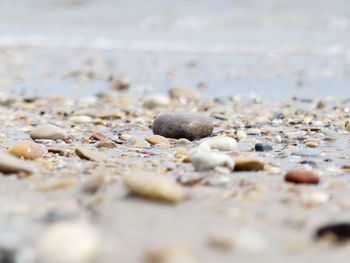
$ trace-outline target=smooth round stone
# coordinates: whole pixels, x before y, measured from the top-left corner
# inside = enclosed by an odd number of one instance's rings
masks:
[[[50,124],[45,124],[36,127],[31,131],[30,136],[33,139],[39,139],[58,140],[66,140],[68,136],[62,129],[54,125]]]
[[[153,133],[157,135],[161,135],[167,138],[172,138],[177,139],[184,138],[192,140],[203,138],[211,135],[214,127],[211,119],[202,114],[198,113],[168,113],[162,115],[155,119],[153,126]]]
[[[43,149],[38,145],[35,143],[31,141],[23,141],[10,148],[8,152],[16,157],[25,159],[32,160],[42,157],[44,153]]]
[[[262,142],[259,142],[255,144],[255,151],[260,152],[265,152],[272,151],[273,149],[273,148],[270,144]]]
[[[312,171],[296,170],[291,170],[293,171],[289,171],[285,176],[285,181],[292,183],[299,184],[318,184],[320,180],[319,176],[313,172]]]
[[[0,172],[5,174],[9,174],[22,172],[29,173],[33,173],[34,169],[30,164],[29,162],[21,160],[14,156],[8,153],[4,152],[0,152]]]

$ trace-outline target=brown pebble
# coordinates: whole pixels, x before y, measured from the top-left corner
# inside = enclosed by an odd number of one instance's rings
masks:
[[[100,156],[95,152],[92,150],[84,148],[76,148],[75,151],[76,155],[80,157],[82,159],[84,159],[92,161],[97,161],[101,160]]]
[[[106,139],[101,141],[95,146],[98,148],[108,148],[113,149],[111,148],[116,148],[116,144],[111,140],[110,139]]]
[[[10,148],[8,152],[13,155],[19,158],[21,158],[29,160],[33,160],[39,158],[43,156],[44,152],[40,146],[35,143],[31,141],[23,141],[13,146],[15,147]]]
[[[285,176],[285,181],[292,183],[299,184],[318,184],[320,180],[319,176],[313,172],[312,171],[296,170],[291,170],[293,171],[289,171]]]
[[[235,166],[234,170],[237,171],[254,171],[263,170],[265,164],[262,160],[255,158],[239,158],[235,159]]]

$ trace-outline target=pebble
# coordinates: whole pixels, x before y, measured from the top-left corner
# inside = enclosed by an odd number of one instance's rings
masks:
[[[282,141],[282,139],[280,135],[276,135],[274,138],[274,142],[277,143],[281,143]]]
[[[198,113],[191,113],[181,112],[179,113],[170,113],[164,114],[155,119],[152,127],[154,135],[161,135],[168,138],[172,138],[176,139],[185,138],[191,140],[199,139],[205,137],[209,136],[212,134],[214,127],[211,119],[202,114]]]
[[[14,156],[8,153],[4,152],[0,152],[0,172],[5,174],[20,173],[18,172],[33,173],[34,169],[31,164],[27,161],[21,160]]]
[[[307,147],[312,148],[316,148],[320,145],[319,144],[318,142],[310,141],[308,142],[306,142],[305,145]]]
[[[192,164],[196,172],[197,171],[205,171],[212,170],[216,167],[220,166],[229,168],[231,171],[234,169],[235,163],[233,159],[229,156],[223,153],[217,152],[208,151],[204,151],[199,149],[198,148],[192,156]]]
[[[45,231],[38,242],[37,251],[39,262],[44,263],[50,262],[51,263],[80,263],[95,262],[100,244],[100,238],[97,232],[93,226],[84,222],[60,222],[52,225]]]
[[[109,80],[110,84],[112,89],[120,91],[123,90],[128,90],[130,88],[130,84],[126,79],[118,77],[112,76],[111,76]]]
[[[169,95],[171,99],[181,101],[179,102],[186,103],[199,100],[199,96],[196,90],[190,88],[182,87],[174,87],[169,90]]]
[[[238,130],[237,133],[237,137],[240,141],[246,139],[247,137],[247,135],[245,131],[243,130]]]
[[[262,142],[259,142],[255,144],[255,151],[260,152],[265,152],[272,151],[273,149],[273,148],[270,144]]]
[[[237,171],[259,171],[264,169],[265,163],[265,162],[259,159],[255,158],[236,158],[235,161],[235,166],[234,170]]]
[[[116,148],[117,146],[113,141],[109,139],[106,139],[101,141],[95,146],[98,148],[110,148],[108,149]]]
[[[82,159],[93,161],[97,161],[101,160],[101,156],[99,154],[92,150],[86,148],[80,147],[78,148],[76,148],[75,151],[76,155],[80,157]]]
[[[285,181],[292,183],[299,184],[318,184],[320,180],[319,176],[313,172],[312,171],[296,170],[291,170],[293,171],[289,171],[285,176]]]
[[[350,240],[350,224],[348,223],[334,223],[336,224],[331,224],[320,227],[316,232],[315,237],[318,239],[330,239],[330,241],[340,242],[344,242]]]
[[[90,140],[91,139],[99,141],[102,141],[108,139],[107,136],[104,135],[104,134],[97,132],[95,133],[94,133],[90,136]]]
[[[164,175],[160,175],[148,172],[134,171],[134,174],[128,174],[124,176],[124,183],[127,188],[131,193],[144,198],[156,200],[165,202],[170,203],[178,203],[184,199],[184,192],[181,186]]]
[[[83,124],[92,122],[92,117],[85,115],[74,115],[76,116],[71,116],[69,119],[70,121],[75,123],[78,124]]]
[[[167,97],[159,95],[157,95],[146,99],[143,104],[143,108],[144,107],[148,109],[153,109],[161,107],[166,107],[170,105],[170,99]]]
[[[230,137],[222,136],[218,136],[216,137],[204,139],[201,141],[198,147],[205,150],[213,150],[215,149],[221,151],[234,151],[237,147],[237,141],[234,139]]]
[[[11,148],[10,148],[8,152],[16,157],[25,159],[32,160],[42,157],[44,153],[44,151],[40,146],[33,142],[26,140],[28,141],[24,141],[20,142]]]
[[[58,140],[66,140],[68,137],[68,135],[60,128],[54,125],[50,124],[46,124],[35,127],[32,131],[31,130],[30,137],[33,139],[39,139]]]
[[[152,145],[170,145],[170,143],[168,139],[160,135],[150,135],[145,138],[146,141]]]

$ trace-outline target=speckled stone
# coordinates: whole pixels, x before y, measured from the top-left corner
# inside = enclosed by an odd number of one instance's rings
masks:
[[[182,112],[178,113],[170,113],[164,114],[156,118],[153,124],[153,133],[157,135],[161,135],[167,138],[172,138],[176,139],[185,138],[190,140],[194,140],[206,137],[211,135],[214,127],[212,121],[206,116],[202,114],[198,113],[189,113]]]

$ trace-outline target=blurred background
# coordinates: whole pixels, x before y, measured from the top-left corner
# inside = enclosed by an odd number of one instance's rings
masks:
[[[126,76],[134,88],[135,94],[163,93],[172,85],[202,87],[204,97],[216,96],[255,95],[276,98],[298,94],[305,96],[341,96],[349,90],[350,54],[350,3],[346,0],[229,0],[188,0],[170,1],[152,0],[148,1],[136,0],[127,1],[115,0],[0,0],[0,34],[1,60],[7,64],[0,66],[1,83],[9,84],[5,77],[15,79],[10,83],[16,93],[46,94],[48,85],[50,92],[61,94],[68,86],[80,84],[65,77],[74,71],[92,71],[95,75],[84,86],[86,92],[93,94],[106,88],[107,74]],[[3,49],[19,48],[9,56]],[[99,65],[86,62],[100,60]],[[21,76],[15,75],[14,70],[21,71]]]

